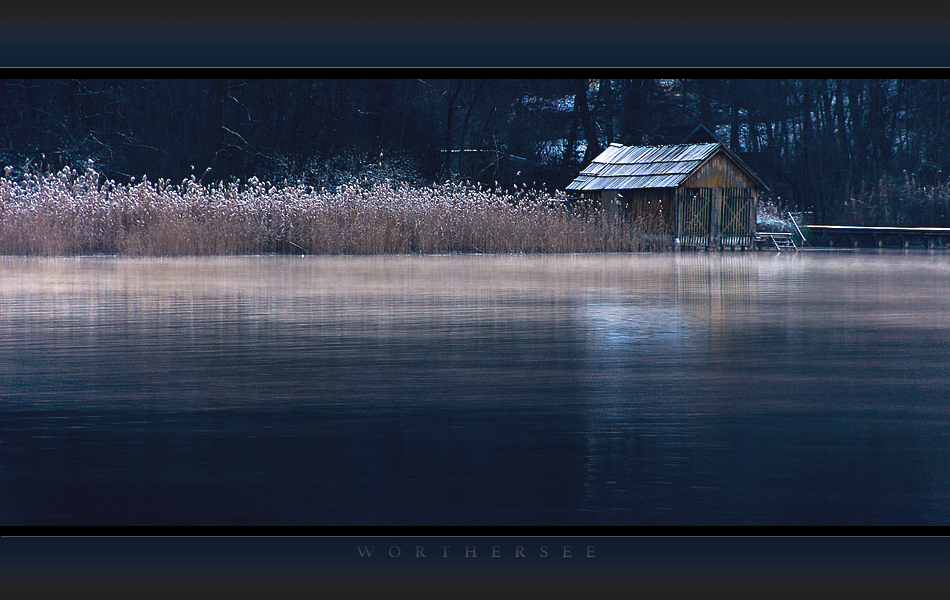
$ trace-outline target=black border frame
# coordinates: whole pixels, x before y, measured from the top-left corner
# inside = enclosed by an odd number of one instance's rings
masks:
[[[193,7],[165,4],[161,14],[114,14],[107,9],[23,10],[7,14],[7,31],[0,38],[0,72],[4,76],[54,76],[79,69],[82,74],[192,76],[210,70],[246,69],[269,76],[402,74],[407,70],[496,70],[505,76],[542,76],[566,68],[590,72],[635,69],[720,70],[749,69],[748,76],[792,70],[886,70],[935,76],[950,72],[950,18],[927,9],[904,6],[899,16],[877,10],[856,19],[845,6],[831,12],[817,3],[797,5],[798,15],[776,13],[751,16],[739,10],[697,13],[695,5],[649,12],[606,6],[579,6],[588,14],[543,15],[497,3],[466,8],[467,12],[431,17],[424,8],[393,13],[377,6],[320,14],[313,11],[259,17],[246,9],[222,20],[211,7],[187,18],[166,15],[191,14]],[[950,591],[950,544],[947,537],[891,536],[878,530],[841,537],[819,533],[743,531],[740,538],[720,530],[661,531],[605,530],[598,533],[495,530],[487,539],[484,532],[454,530],[440,540],[451,546],[538,545],[540,541],[598,546],[596,563],[491,563],[492,558],[460,557],[445,566],[394,561],[361,562],[354,548],[361,545],[408,548],[442,533],[399,530],[263,530],[242,538],[210,537],[205,530],[192,537],[153,537],[183,532],[137,532],[135,537],[113,537],[113,531],[9,528],[0,543],[0,583],[15,596],[91,592],[117,597],[144,591],[200,595],[211,593],[245,596],[301,594],[310,597],[319,592],[396,594],[401,591],[442,593],[513,591],[564,597],[613,592],[636,596],[692,596],[723,592],[750,597],[785,590],[797,595],[900,591],[904,595]]]

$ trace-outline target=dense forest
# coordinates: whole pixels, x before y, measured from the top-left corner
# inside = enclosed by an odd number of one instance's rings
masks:
[[[639,144],[679,143],[700,123],[751,166],[770,186],[769,198],[784,209],[810,212],[813,222],[873,225],[950,225],[950,80],[913,79],[599,79],[8,79],[0,80],[0,160],[13,178],[31,169],[54,172],[67,167],[83,171],[92,160],[98,172],[117,181],[139,179],[180,181],[193,177],[202,183],[259,180],[327,188],[377,178],[418,185],[469,178],[490,186],[563,189],[587,162],[610,143]]]

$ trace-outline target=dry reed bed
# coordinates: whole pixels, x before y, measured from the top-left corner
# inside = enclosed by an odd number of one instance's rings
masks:
[[[647,223],[622,224],[591,215],[572,215],[565,207],[563,195],[550,196],[532,192],[510,195],[454,183],[416,189],[405,185],[344,186],[331,191],[294,186],[277,187],[253,178],[245,183],[198,185],[193,178],[175,186],[164,180],[118,184],[89,169],[82,173],[70,169],[48,174],[26,173],[14,179],[8,167],[0,181],[0,254],[45,255],[113,254],[150,256],[285,253],[350,254],[381,254],[475,252],[496,253],[636,251],[661,248],[665,243],[649,235]]]

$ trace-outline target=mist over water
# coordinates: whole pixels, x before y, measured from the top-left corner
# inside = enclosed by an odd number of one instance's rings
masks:
[[[156,259],[0,257],[0,524],[505,524],[947,524],[950,520],[950,264],[945,252],[732,253],[339,257],[264,256]]]

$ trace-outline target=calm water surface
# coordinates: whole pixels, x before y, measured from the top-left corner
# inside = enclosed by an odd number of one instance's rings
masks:
[[[792,256],[758,253],[563,256],[267,257],[154,259],[94,258],[0,258],[0,524],[950,524],[950,255],[939,252],[815,252]]]

